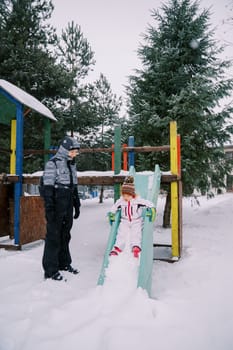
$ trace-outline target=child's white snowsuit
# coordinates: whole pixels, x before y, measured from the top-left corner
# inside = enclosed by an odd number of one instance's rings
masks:
[[[142,215],[142,209],[146,207],[152,208],[154,205],[153,203],[147,200],[137,197],[127,202],[122,197],[116,201],[116,202],[112,207],[110,211],[115,214],[118,209],[121,209],[121,220],[119,225],[118,232],[116,239],[115,246],[119,247],[121,250],[124,249],[127,239],[129,240],[130,247],[136,246],[141,247],[141,238],[143,222]]]

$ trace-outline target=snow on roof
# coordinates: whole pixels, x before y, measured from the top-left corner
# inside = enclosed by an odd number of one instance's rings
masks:
[[[0,80],[0,87],[17,100],[28,107],[48,118],[53,120],[56,121],[56,119],[52,112],[38,100],[34,97],[26,92],[20,88],[5,80],[1,79]]]

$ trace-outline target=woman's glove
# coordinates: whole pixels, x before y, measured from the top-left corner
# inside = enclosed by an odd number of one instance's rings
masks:
[[[45,185],[44,188],[44,197],[45,207],[46,211],[54,212],[55,208],[54,193],[54,186],[49,185]]]
[[[73,194],[73,208],[74,206],[75,213],[73,218],[76,219],[79,217],[80,213],[80,205],[81,207],[80,199],[78,194],[78,190],[77,187],[76,187]]]
[[[46,185],[43,189],[43,196],[45,208],[46,220],[50,222],[54,220],[55,214],[55,209],[54,192],[54,187],[50,185]]]

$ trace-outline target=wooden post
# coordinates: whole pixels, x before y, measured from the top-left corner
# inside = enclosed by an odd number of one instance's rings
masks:
[[[177,181],[171,183],[171,210],[172,232],[172,258],[177,260],[180,256],[179,245],[179,211],[178,206],[179,208],[178,197],[178,185]],[[178,175],[178,164],[177,157],[178,153],[177,148],[177,125],[175,121],[174,121],[170,123],[170,157],[171,173],[175,175]]]
[[[135,166],[135,164],[134,151],[129,151],[129,170],[131,166]],[[128,142],[128,146],[130,147],[134,147],[134,136],[129,136]]]
[[[10,164],[10,174],[16,174],[16,120],[11,120],[11,147]]]
[[[182,182],[180,179],[178,182],[178,227],[179,247],[179,256],[181,256],[182,252],[183,240],[182,235],[183,237],[183,233],[182,228],[183,230],[182,224],[183,220],[182,209],[182,199],[183,195],[182,186]],[[178,174],[180,178],[181,176],[181,137],[178,133],[177,138],[177,152]]]
[[[112,171],[114,171],[114,144],[112,144],[112,151],[111,155],[112,167]]]
[[[51,123],[49,119],[47,118],[45,118],[44,121],[44,149],[46,150],[50,149],[51,143]],[[46,163],[49,159],[49,154],[44,154],[44,163]]]
[[[121,128],[122,127],[118,126],[116,128],[115,126],[114,141],[114,174],[116,175],[120,174],[121,168]],[[115,184],[114,187],[114,200],[116,201],[120,196],[120,186],[119,184]]]
[[[183,228],[182,224],[183,220],[182,205],[182,195],[183,197],[182,188],[182,182],[180,179],[178,182],[178,188],[179,206],[179,255],[180,257],[182,253],[183,241]]]
[[[23,121],[24,123],[23,114],[23,107],[21,103],[17,102],[16,105],[17,109],[16,113],[17,117],[16,122],[16,174],[19,178],[18,182],[15,184],[14,203],[14,240],[16,245],[20,245],[20,201],[22,194],[22,186],[23,164]]]

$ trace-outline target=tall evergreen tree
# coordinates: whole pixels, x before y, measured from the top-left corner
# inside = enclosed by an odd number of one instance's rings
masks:
[[[122,102],[112,91],[110,84],[105,76],[101,73],[99,78],[93,84],[89,84],[87,97],[88,105],[91,111],[92,119],[92,124],[88,134],[81,135],[82,142],[88,147],[90,146],[101,147],[111,147],[114,133],[114,127],[120,123],[119,114]],[[111,158],[109,154],[105,154],[96,154],[89,157],[88,166],[94,169],[103,171],[110,169]],[[85,157],[86,161],[88,157]]]
[[[64,86],[68,87],[71,81],[64,67],[60,65],[56,64],[56,58],[51,52],[51,47],[55,44],[56,40],[55,30],[48,24],[48,20],[51,16],[53,10],[53,6],[50,0],[5,0],[0,9],[0,17],[2,20],[0,24],[1,35],[0,68],[0,76],[5,79],[10,81],[40,99],[60,97],[61,93],[64,93]]]
[[[119,114],[122,103],[121,98],[117,98],[117,96],[113,93],[110,85],[108,81],[105,76],[101,72],[99,79],[94,82],[92,92],[90,99],[94,102],[96,114],[100,128],[100,141],[103,147],[104,145],[104,136],[106,131],[111,128],[115,125],[119,124]]]
[[[108,133],[105,131],[117,122],[120,108],[121,102],[112,91],[109,83],[102,73],[100,78],[90,85],[84,82],[94,64],[94,54],[87,40],[84,36],[79,26],[71,22],[66,29],[62,31],[61,37],[59,41],[59,50],[58,54],[62,63],[66,65],[69,71],[74,77],[74,82],[69,91],[69,97],[64,101],[65,107],[63,114],[59,120],[63,125],[63,131],[72,134],[78,134],[80,140],[85,147],[96,146],[103,147],[106,142]],[[87,155],[79,158],[79,168],[84,169],[100,169],[105,170],[108,166],[109,160],[107,155],[101,155]]]
[[[92,125],[92,115],[90,107],[86,102],[87,100],[87,92],[88,88],[84,81],[95,62],[94,59],[94,54],[87,40],[84,36],[81,30],[81,27],[76,24],[72,21],[62,32],[58,45],[58,56],[62,64],[66,66],[68,70],[73,77],[73,82],[68,91],[68,97],[65,103],[65,111],[62,117],[65,131],[70,131],[71,135],[78,131],[82,133]]]
[[[56,62],[56,57],[52,51],[52,47],[56,42],[56,37],[54,29],[47,23],[52,13],[53,7],[51,0],[2,0],[0,8],[0,32],[1,36],[0,47],[0,77],[9,81],[25,90],[45,103],[50,107],[53,107],[55,101],[67,96],[67,91],[72,82],[73,78],[62,64]],[[41,137],[43,130],[43,118],[39,116],[35,116],[35,112],[30,112],[25,119],[25,133],[24,142],[25,148],[35,148],[39,149],[43,148],[43,138]],[[25,162],[25,171],[33,171],[32,164],[35,171],[43,162],[43,157],[36,156],[30,163]]]
[[[231,107],[222,105],[222,98],[230,96],[233,86],[233,80],[227,78],[227,71],[231,62],[218,58],[223,50],[214,39],[214,31],[210,29],[210,15],[208,10],[200,10],[198,1],[184,0],[170,0],[167,5],[163,5],[160,12],[153,10],[152,17],[155,22],[148,29],[147,33],[144,37],[145,42],[137,51],[144,67],[130,78],[130,85],[128,89],[130,123],[138,145],[156,145],[169,144],[169,123],[172,119],[178,122],[178,131],[181,135],[182,143],[182,171],[185,193],[190,194],[195,188],[204,192],[209,190],[210,186],[219,187],[224,186],[224,176],[230,169],[230,164],[225,161],[223,146],[229,140],[232,133],[232,126],[228,124],[233,111]],[[162,154],[156,155],[152,154],[146,158],[141,155],[138,159],[138,165],[142,168],[147,166],[152,168],[155,162],[159,162],[163,170],[169,168],[169,158]]]

